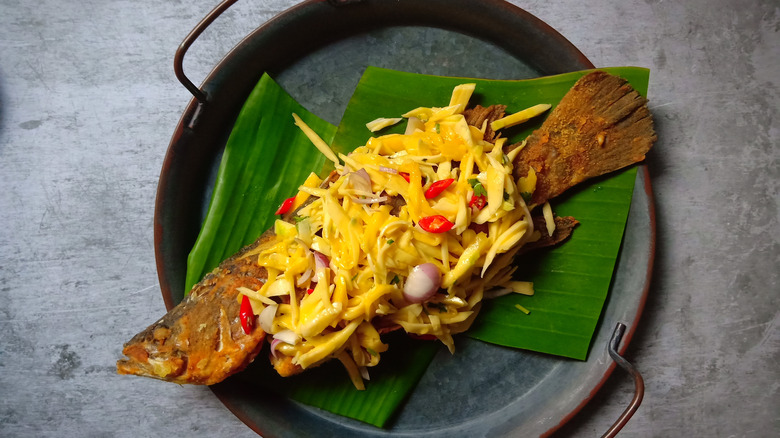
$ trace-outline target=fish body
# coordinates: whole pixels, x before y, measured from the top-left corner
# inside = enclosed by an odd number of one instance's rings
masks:
[[[194,287],[185,299],[161,319],[131,339],[123,348],[125,357],[117,362],[118,372],[155,378],[179,383],[214,384],[245,368],[262,350],[266,333],[258,326],[248,333],[243,330],[239,319],[240,303],[240,288],[258,291],[267,280],[268,272],[252,257],[274,241],[275,235],[269,231],[234,256],[226,260]],[[642,160],[656,138],[645,99],[640,96],[622,79],[600,72],[594,72],[583,77],[562,100],[539,129],[532,134],[514,160],[514,178],[524,178],[533,170],[536,175],[536,187],[528,207],[539,205],[586,179],[610,172]],[[547,234],[541,216],[534,215],[533,221],[539,233],[538,239],[523,246],[521,252],[544,246],[554,245],[566,239],[578,222],[573,218],[555,218],[555,233]],[[490,126],[490,122],[503,117],[505,107],[496,105],[488,108],[479,107],[462,113],[470,126]],[[303,370],[287,355],[270,355],[271,362],[280,375],[293,375]],[[400,328],[397,324],[382,326],[383,318],[375,318],[375,329],[382,333]],[[486,141],[494,141],[498,134],[487,128],[483,134]],[[294,291],[300,296],[306,293],[304,289]],[[334,179],[332,173],[325,186]]]
[[[266,233],[253,243],[222,263],[193,287],[185,299],[159,320],[135,336],[123,346],[123,354],[128,357],[117,362],[118,374],[137,375],[175,382],[212,385],[245,368],[261,351],[266,334],[258,326],[249,334],[244,332],[239,319],[240,302],[238,298],[238,287],[259,289],[265,281],[268,272],[244,255],[263,245],[272,238],[272,234]]]

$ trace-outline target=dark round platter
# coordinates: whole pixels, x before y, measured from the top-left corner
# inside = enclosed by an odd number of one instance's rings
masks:
[[[314,113],[336,125],[365,67],[370,65],[427,74],[498,79],[520,79],[561,73],[594,67],[576,47],[548,25],[519,8],[500,0],[318,0],[310,0],[295,6],[257,28],[226,55],[199,87],[205,94],[203,101],[191,100],[175,130],[165,158],[158,187],[155,215],[155,248],[159,279],[168,310],[182,299],[187,256],[197,236],[209,200],[214,173],[234,121],[244,101],[264,71],[269,72],[293,97]],[[655,216],[649,176],[646,166],[640,166],[626,230],[613,282],[587,361],[575,361],[489,345],[463,338],[455,355],[439,354],[390,428],[380,429],[272,395],[259,394],[231,379],[211,387],[220,400],[249,427],[266,437],[345,436],[475,437],[482,436],[547,436],[566,422],[594,396],[616,366],[606,351],[614,325],[621,321],[627,328],[618,352],[624,352],[637,326],[648,291],[655,245]],[[462,370],[475,362],[488,363],[471,379],[448,377],[465,375]]]

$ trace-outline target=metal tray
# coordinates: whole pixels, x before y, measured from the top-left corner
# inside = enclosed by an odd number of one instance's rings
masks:
[[[595,67],[572,44],[545,23],[513,5],[497,0],[309,0],[288,10],[257,28],[225,56],[198,88],[188,80],[181,67],[184,54],[201,32],[236,0],[226,0],[214,9],[185,39],[175,57],[176,75],[194,95],[173,134],[163,165],[157,193],[155,216],[155,248],[159,279],[168,310],[182,299],[187,256],[196,238],[207,207],[214,175],[232,125],[246,98],[265,70],[304,106],[332,123],[337,123],[366,65],[370,65],[428,74],[499,79],[521,79]],[[437,355],[418,387],[388,429],[380,429],[273,395],[261,394],[231,378],[211,389],[238,418],[263,436],[412,436],[417,437],[542,436],[551,434],[576,414],[597,392],[616,366],[609,352],[611,343],[615,360],[625,350],[637,326],[646,299],[652,268],[655,239],[655,216],[649,174],[646,167],[640,165],[627,226],[611,289],[587,361],[577,361],[494,346],[464,338],[459,341],[457,355]],[[617,433],[641,402],[640,376],[634,401],[606,435]],[[476,363],[485,364],[479,373],[463,373]]]

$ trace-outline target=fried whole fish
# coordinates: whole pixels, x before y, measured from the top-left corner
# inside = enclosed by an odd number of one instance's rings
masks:
[[[222,263],[195,286],[184,300],[161,319],[134,337],[124,346],[123,353],[127,357],[116,362],[119,374],[132,374],[181,383],[214,384],[245,368],[261,351],[266,335],[258,326],[249,335],[243,331],[239,319],[239,288],[260,289],[269,273],[246,255],[256,253],[274,237],[270,230],[253,243]],[[597,71],[582,77],[567,94],[539,129],[534,132],[514,160],[514,177],[525,177],[534,169],[538,183],[531,199],[532,206],[542,204],[582,181],[616,170],[642,160],[656,138],[646,101],[622,79]],[[555,218],[556,230],[552,237],[542,232],[542,238],[523,247],[523,251],[557,243],[567,238],[577,223],[574,218]],[[464,115],[471,126],[479,126],[503,116],[504,106],[497,106],[467,110]],[[271,360],[280,375],[290,375],[302,371],[288,356],[272,356]],[[494,141],[496,134],[488,128],[483,135],[487,141]],[[376,327],[382,333],[399,327]],[[534,222],[543,223],[543,219],[534,217]]]
[[[253,243],[222,263],[193,287],[188,296],[161,319],[133,337],[124,347],[123,354],[128,357],[117,362],[118,374],[138,375],[175,382],[211,385],[219,382],[249,365],[261,350],[266,334],[258,327],[249,334],[244,333],[239,320],[238,287],[260,288],[268,272],[244,255],[268,242],[272,237],[271,233],[266,233]]]

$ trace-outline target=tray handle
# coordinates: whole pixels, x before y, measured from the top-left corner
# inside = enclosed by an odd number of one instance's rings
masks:
[[[607,438],[615,437],[630,419],[639,407],[644,396],[644,381],[638,370],[628,361],[620,355],[617,351],[626,329],[625,324],[618,322],[614,330],[610,341],[608,345],[608,351],[613,360],[622,368],[628,372],[632,377],[635,385],[633,398],[627,407],[616,421],[606,432],[602,437]]]
[[[200,104],[205,104],[208,98],[207,94],[193,83],[185,74],[183,70],[183,59],[187,51],[194,42],[210,24],[214,21],[226,10],[239,0],[223,0],[196,25],[184,39],[177,49],[174,56],[174,71],[177,78],[188,91],[198,100]],[[328,0],[329,3],[335,6],[342,6],[363,1],[364,0]]]
[[[174,71],[177,78],[182,84],[201,104],[205,104],[207,100],[207,94],[195,85],[192,82],[185,74],[183,70],[183,58],[187,51],[194,42],[211,23],[233,4],[238,0],[223,0],[196,25],[184,39],[177,49],[174,58]]]

